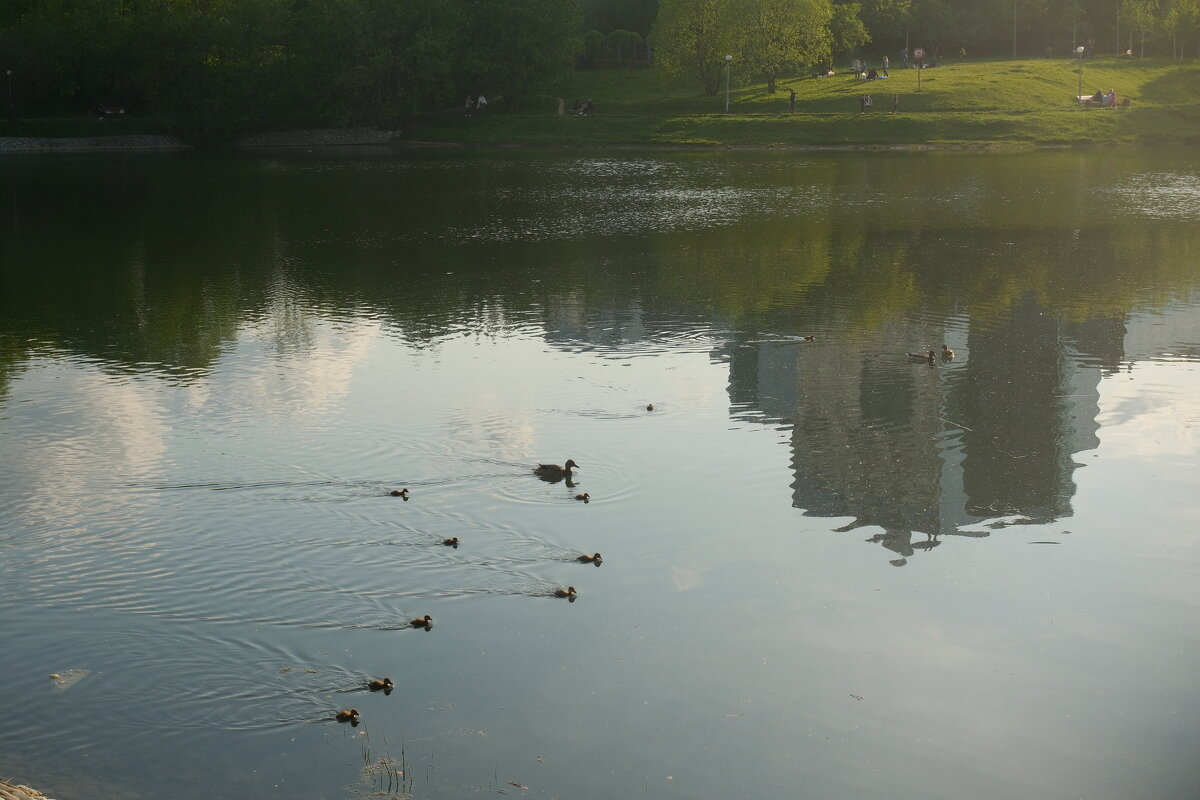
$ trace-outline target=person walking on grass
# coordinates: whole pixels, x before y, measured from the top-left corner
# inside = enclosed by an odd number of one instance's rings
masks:
[[[796,109],[796,93],[793,87],[789,91],[789,112],[794,113]]]

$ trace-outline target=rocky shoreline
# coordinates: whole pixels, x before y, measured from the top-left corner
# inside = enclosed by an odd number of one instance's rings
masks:
[[[51,800],[40,792],[30,787],[24,785],[9,783],[0,779],[0,800]]]
[[[174,150],[191,150],[191,146],[176,138],[163,135],[119,135],[115,136],[62,138],[16,137],[0,137],[0,153],[93,152],[107,151]],[[311,147],[346,146],[390,144],[399,140],[400,132],[365,128],[327,129],[254,134],[237,139],[236,148]]]

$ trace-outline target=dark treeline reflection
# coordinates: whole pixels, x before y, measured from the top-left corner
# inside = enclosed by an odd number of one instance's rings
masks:
[[[1097,447],[1098,381],[1141,353],[1125,353],[1125,331],[1143,315],[1195,301],[1200,234],[1171,215],[1194,210],[1173,200],[1163,164],[1139,155],[1056,153],[1013,156],[698,154],[663,156],[406,156],[360,153],[338,157],[81,159],[10,161],[0,193],[0,399],[28,360],[44,353],[72,353],[114,371],[145,371],[179,380],[201,380],[244,326],[268,323],[284,348],[304,348],[314,318],[370,315],[415,347],[460,334],[537,329],[554,346],[635,349],[698,335],[717,337],[715,357],[728,362],[734,414],[791,427],[794,504],[812,514],[845,517],[883,530],[874,538],[904,557],[971,522],[1049,521],[1069,514],[1075,453]],[[903,353],[945,343],[961,351],[950,366],[906,363]],[[1175,352],[1198,345],[1194,336],[1161,341]]]

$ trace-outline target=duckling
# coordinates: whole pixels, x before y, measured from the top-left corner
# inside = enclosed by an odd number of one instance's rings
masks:
[[[420,628],[422,627],[427,628],[431,627],[433,618],[428,614],[423,617],[414,618],[410,620],[410,625],[415,628]]]
[[[646,407],[646,411],[654,411],[655,409],[653,403],[649,403]]]
[[[451,537],[443,540],[442,544],[457,549],[459,542],[458,537]]]
[[[389,694],[393,688],[393,683],[391,679],[386,677],[382,679],[371,680],[368,684],[368,689],[373,692],[382,690]]]
[[[590,494],[586,492],[574,495],[574,499],[578,501],[582,501],[586,503],[590,501]]]
[[[802,337],[802,341],[809,342],[815,341],[815,336],[811,335],[806,335]]]
[[[554,597],[565,598],[573,598],[577,595],[577,591],[574,586],[570,586],[566,589],[557,589],[554,593]]]
[[[581,555],[575,560],[585,563],[598,563],[603,560],[600,553],[597,552],[593,555]]]
[[[563,466],[552,464],[540,464],[534,468],[534,473],[544,480],[555,481],[561,480],[565,478],[569,480],[572,475],[571,470],[579,467],[574,461],[569,459]]]
[[[402,497],[406,500],[408,499],[409,491],[407,488],[396,490],[390,491],[390,495],[396,497]]]
[[[905,354],[911,359],[932,362],[934,359],[935,353],[932,349],[923,354],[910,352]]]
[[[955,356],[955,351],[951,349],[944,343],[940,355],[943,360],[952,360]]]
[[[350,709],[348,710],[340,710],[336,712],[335,717],[336,721],[342,722],[358,723],[359,711],[356,709]]]

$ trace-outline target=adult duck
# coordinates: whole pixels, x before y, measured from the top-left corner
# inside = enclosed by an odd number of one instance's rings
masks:
[[[553,481],[558,481],[564,479],[570,479],[572,476],[572,469],[577,469],[578,465],[573,460],[569,459],[562,466],[554,464],[539,464],[533,470],[536,475],[544,480]]]
[[[371,680],[368,684],[368,689],[373,692],[382,690],[386,693],[390,693],[394,687],[391,678],[386,678]]]
[[[421,617],[411,619],[409,624],[414,628],[431,628],[433,619],[432,616],[427,614]]]
[[[947,360],[948,361],[954,359],[955,355],[955,351],[951,349],[945,344],[943,344],[940,356],[943,360]]]
[[[910,352],[905,354],[911,359],[928,362],[932,362],[935,357],[935,353],[932,349],[923,354]]]
[[[574,586],[570,586],[565,589],[558,589],[554,592],[554,596],[560,598],[573,598],[577,596],[577,591]]]
[[[396,497],[401,497],[407,500],[409,495],[409,490],[406,488],[390,491],[390,495]]]
[[[603,560],[600,553],[597,552],[593,555],[584,555],[578,556],[576,560],[583,563],[594,563],[598,564]]]

